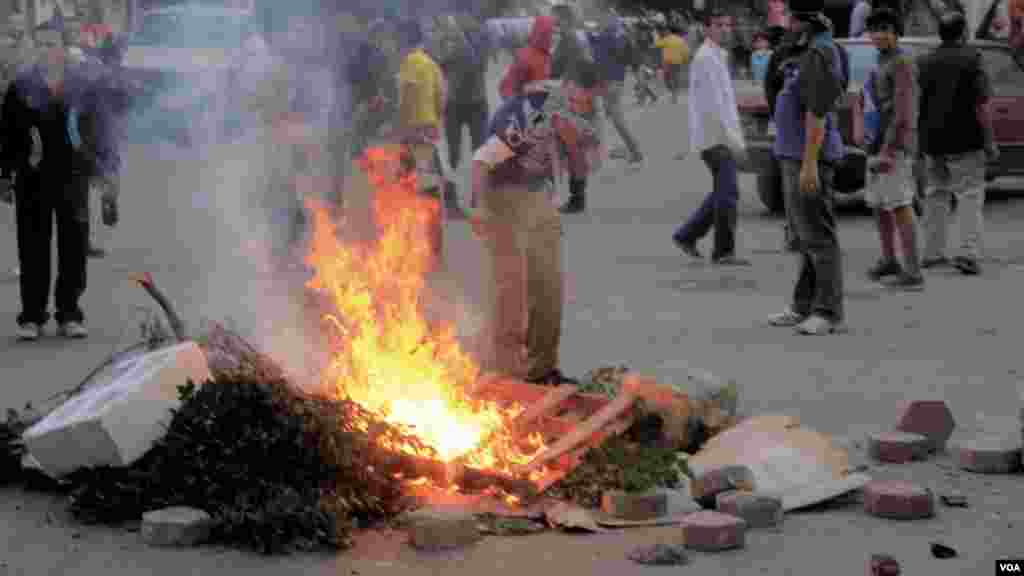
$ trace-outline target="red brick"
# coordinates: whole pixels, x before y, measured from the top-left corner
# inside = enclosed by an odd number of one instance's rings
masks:
[[[931,443],[927,437],[916,433],[898,432],[888,432],[874,433],[868,436],[868,453],[870,457],[881,462],[900,464],[925,458],[931,448]]]
[[[869,562],[867,576],[900,576],[901,572],[900,564],[892,556],[884,554],[873,554]]]
[[[664,492],[631,493],[622,491],[605,491],[602,496],[601,506],[602,511],[616,518],[631,520],[647,520],[661,517],[667,514],[668,504],[668,495]]]
[[[750,527],[757,528],[776,526],[783,521],[783,507],[781,498],[773,495],[746,491],[730,491],[718,494],[716,498],[716,508],[718,512],[742,518]]]
[[[745,533],[748,526],[743,519],[733,516],[712,511],[700,511],[686,516],[682,521],[683,542],[686,547],[695,550],[709,552],[745,547]]]
[[[930,442],[930,451],[942,451],[956,426],[951,412],[944,401],[916,401],[909,404],[902,416],[896,428],[899,431],[920,434],[928,438]]]
[[[958,464],[961,469],[979,473],[996,474],[1009,474],[1018,471],[1021,466],[1021,443],[1014,439],[997,436],[986,436],[959,443],[957,451]]]
[[[872,481],[864,487],[864,507],[866,512],[877,517],[906,520],[928,518],[934,516],[934,497],[930,490],[916,484],[900,481]]]

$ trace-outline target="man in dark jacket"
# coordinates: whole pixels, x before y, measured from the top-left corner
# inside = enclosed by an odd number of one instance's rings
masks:
[[[56,317],[60,335],[71,338],[84,338],[88,334],[78,300],[85,291],[89,229],[87,202],[90,180],[108,181],[116,177],[119,160],[104,102],[95,86],[76,69],[66,65],[65,38],[62,23],[50,21],[35,31],[36,46],[41,50],[37,64],[18,76],[4,95],[1,133],[3,138],[0,178],[6,180],[0,189],[8,188],[13,179],[16,214],[22,309],[17,319],[19,340],[36,340],[49,319],[48,305],[51,280],[51,244],[54,218],[56,223],[58,246],[58,270],[55,293]],[[101,188],[112,190],[114,186],[104,183]]]
[[[951,10],[940,21],[941,46],[918,60],[918,68],[920,91],[918,124],[920,151],[925,157],[927,182],[925,188],[924,211],[925,247],[922,267],[929,268],[949,264],[946,256],[949,213],[952,197],[957,199],[957,219],[962,252],[952,262],[963,274],[980,274],[979,258],[983,221],[986,161],[998,158],[998,151],[994,142],[990,107],[991,87],[981,54],[975,49],[965,46],[966,20],[962,14]],[[973,110],[974,114],[961,112]]]
[[[800,272],[789,308],[769,319],[771,325],[795,327],[798,333],[816,335],[835,333],[845,329],[844,319],[841,254],[830,187],[834,165],[843,159],[845,152],[838,128],[836,112],[844,81],[840,54],[831,34],[831,23],[823,16],[824,0],[790,0],[791,26],[798,36],[796,55],[782,64],[783,84],[776,96],[774,112],[777,134],[773,152],[779,162],[788,220],[800,258]]]

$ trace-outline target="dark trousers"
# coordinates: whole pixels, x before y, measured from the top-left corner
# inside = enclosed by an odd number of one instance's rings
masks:
[[[448,146],[449,162],[452,169],[457,169],[461,160],[463,126],[469,126],[472,147],[474,151],[484,144],[489,114],[488,106],[486,101],[478,101],[476,102],[451,102],[447,111],[445,121],[446,138]]]
[[[683,243],[693,244],[706,235],[713,226],[715,231],[712,258],[715,259],[733,255],[735,251],[735,238],[737,219],[738,188],[737,179],[737,167],[730,151],[725,146],[719,146],[702,151],[701,156],[713,176],[713,191],[707,195],[700,207],[693,213],[688,221],[675,232],[676,240]]]
[[[778,162],[781,170],[784,199],[787,204],[787,218],[793,241],[800,259],[800,271],[793,295],[792,310],[800,315],[818,314],[835,322],[844,321],[842,263],[831,187],[833,171],[829,166],[819,165],[820,193],[806,194],[799,192],[800,161],[783,159]]]
[[[88,208],[88,178],[72,176],[49,182],[36,175],[20,176],[16,191],[16,221],[19,265],[21,269],[20,284],[22,310],[17,319],[19,324],[27,323],[46,324],[49,319],[48,305],[51,282],[51,248],[54,221],[56,222],[58,261],[55,292],[56,320],[59,324],[85,321],[78,303],[86,288],[87,256],[89,233]]]

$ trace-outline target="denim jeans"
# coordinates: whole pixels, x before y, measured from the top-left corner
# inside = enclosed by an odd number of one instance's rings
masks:
[[[737,170],[736,163],[730,151],[725,146],[719,146],[702,151],[701,156],[711,172],[713,179],[713,190],[685,224],[677,230],[674,236],[678,242],[691,244],[704,237],[713,226],[715,230],[712,258],[715,259],[734,255],[738,197]]]
[[[792,310],[801,315],[817,314],[836,322],[844,321],[842,264],[831,185],[833,173],[831,166],[819,165],[819,191],[813,194],[803,194],[799,189],[800,160],[779,159],[783,191],[787,209],[787,217],[800,262],[800,271],[793,295]]]

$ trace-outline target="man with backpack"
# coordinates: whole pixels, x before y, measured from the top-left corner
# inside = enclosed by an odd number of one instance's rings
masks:
[[[796,37],[794,47],[780,67],[782,84],[775,96],[773,111],[777,134],[773,152],[779,163],[788,221],[794,247],[800,256],[800,270],[790,307],[768,319],[771,325],[795,328],[798,333],[810,335],[829,334],[844,331],[843,284],[840,249],[833,200],[830,188],[835,165],[843,159],[845,152],[838,126],[836,108],[847,80],[844,76],[841,53],[831,33],[831,24],[823,14],[824,0],[790,0],[790,26]]]

